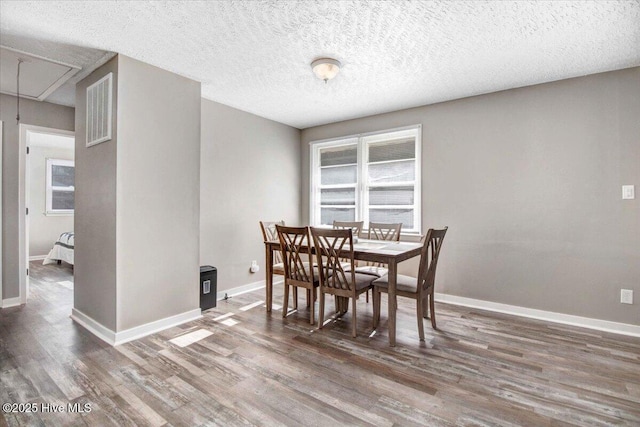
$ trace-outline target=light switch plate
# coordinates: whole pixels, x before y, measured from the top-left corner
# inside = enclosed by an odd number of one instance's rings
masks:
[[[622,188],[622,199],[634,199],[635,197],[635,186],[633,185],[623,185]]]

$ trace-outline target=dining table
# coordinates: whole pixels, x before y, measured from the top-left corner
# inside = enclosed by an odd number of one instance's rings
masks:
[[[412,242],[403,242],[359,239],[353,244],[354,260],[361,261],[386,264],[388,269],[388,326],[389,344],[393,347],[396,343],[396,314],[397,302],[396,293],[397,267],[399,263],[421,255],[422,243]],[[275,251],[280,251],[280,240],[265,241],[266,275],[266,311],[271,313],[273,296],[273,255]]]

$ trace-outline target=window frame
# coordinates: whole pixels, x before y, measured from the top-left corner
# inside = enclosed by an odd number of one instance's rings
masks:
[[[414,226],[411,230],[403,226],[402,235],[420,235],[422,230],[421,215],[422,205],[421,201],[422,161],[421,149],[422,145],[422,125],[409,126],[315,141],[310,141],[310,176],[309,199],[309,223],[316,226],[320,223],[321,217],[320,193],[323,188],[320,179],[320,151],[327,148],[342,147],[357,144],[357,171],[355,188],[356,192],[355,209],[355,221],[364,221],[364,229],[367,230],[370,221],[369,216],[369,188],[401,186],[413,185],[414,191],[413,216]],[[369,145],[388,140],[398,139],[405,137],[415,137],[415,176],[413,182],[393,183],[389,186],[384,183],[370,185],[369,181],[368,168]],[[400,209],[410,205],[376,205],[376,208]],[[343,188],[353,187],[353,185],[328,186],[330,187]],[[352,205],[336,205],[332,207],[338,208]],[[406,159],[389,161],[405,161]]]
[[[74,192],[74,200],[75,198],[75,186],[66,187],[54,186],[52,184],[52,176],[53,166],[60,166],[73,167],[75,172],[75,161],[73,160],[58,159],[52,158],[46,158],[46,174],[45,179],[46,183],[45,192],[45,201],[46,205],[45,214],[48,216],[57,216],[74,215],[74,209],[54,209],[52,205],[53,199],[52,195],[54,191]],[[75,201],[74,203],[74,207],[75,209]]]

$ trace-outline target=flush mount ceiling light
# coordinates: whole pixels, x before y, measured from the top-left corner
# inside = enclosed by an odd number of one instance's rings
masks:
[[[340,71],[341,63],[337,60],[329,58],[319,58],[321,59],[314,60],[311,64],[313,71],[318,78],[324,80],[325,83],[329,80],[334,78],[338,73]]]

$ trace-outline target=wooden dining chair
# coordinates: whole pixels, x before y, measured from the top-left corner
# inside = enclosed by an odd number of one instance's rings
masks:
[[[319,278],[317,272],[317,268],[313,267],[312,257],[312,253],[309,249],[312,245],[308,227],[288,227],[277,225],[275,227],[277,231],[283,258],[284,270],[284,299],[282,311],[282,316],[286,317],[288,313],[289,287],[292,286],[295,290],[299,287],[307,289],[310,293],[310,324],[314,324],[315,318],[315,313],[316,289],[319,285]],[[294,301],[298,299],[294,297]]]
[[[367,237],[368,240],[399,241],[402,227],[402,223],[376,223],[370,222]],[[367,264],[356,268],[356,273],[370,274],[379,277],[384,276],[388,271],[384,264],[380,263],[368,262]]]
[[[333,221],[333,229],[351,229],[353,232],[353,237],[357,238],[360,237],[364,223],[364,221]]]
[[[353,233],[353,238],[357,241],[361,234],[364,223],[364,221],[337,221],[333,220],[333,229],[351,229]],[[343,267],[349,268],[353,267],[348,259],[342,259]],[[354,265],[357,267],[359,265],[357,260]]]
[[[399,241],[401,233],[402,223],[376,223],[370,222],[367,234],[367,240]],[[368,262],[364,265],[356,267],[356,273],[369,274],[378,277],[378,278],[384,276],[388,271],[385,264],[372,262]],[[366,302],[369,303],[369,293],[367,290],[366,297]]]
[[[437,264],[443,241],[449,227],[439,230],[429,229],[423,243],[418,274],[417,278],[398,274],[396,282],[396,295],[409,298],[415,299],[419,334],[420,340],[424,341],[424,331],[423,318],[427,318],[427,306],[429,310],[432,327],[436,330],[436,321],[434,299],[434,287]],[[380,306],[381,292],[388,292],[388,274],[373,281],[374,289],[374,328],[378,325],[380,317]]]
[[[279,239],[276,227],[277,225],[284,226],[286,221],[283,220],[279,221],[259,221],[263,236],[264,242],[277,240]],[[281,252],[273,252],[273,259],[272,270],[273,274],[285,276],[284,265]],[[298,297],[297,288],[294,288],[293,294],[294,308],[298,309]],[[307,305],[309,305],[309,294],[307,300]]]
[[[323,328],[324,316],[325,295],[330,294],[339,299],[352,299],[352,336],[357,337],[357,324],[356,309],[358,296],[372,288],[372,283],[376,278],[375,276],[356,273],[354,267],[353,232],[352,228],[344,229],[328,229],[311,227],[311,233],[313,238],[319,270],[320,281],[319,292],[319,328]],[[341,259],[348,259],[351,269],[345,269]],[[346,304],[340,306],[341,315],[346,311]]]
[[[265,242],[269,241],[278,240],[278,234],[276,229],[276,225],[284,226],[286,221],[282,220],[280,221],[261,221],[259,222],[263,236],[263,239]],[[284,275],[284,266],[282,262],[282,258],[281,254],[276,252],[273,256],[273,273],[275,274]]]

